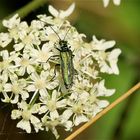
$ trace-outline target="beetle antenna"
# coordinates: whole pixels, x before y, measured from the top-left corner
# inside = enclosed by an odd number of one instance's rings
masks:
[[[66,37],[71,28],[70,26],[66,33],[63,40],[65,40]]]
[[[54,32],[60,40],[61,40],[61,39],[58,34],[53,28],[52,26],[49,26]]]

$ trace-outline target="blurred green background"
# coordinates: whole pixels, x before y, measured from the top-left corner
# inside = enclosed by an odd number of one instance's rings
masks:
[[[140,80],[140,0],[122,0],[120,6],[116,6],[110,3],[108,7],[104,9],[102,0],[76,0],[76,8],[74,12],[69,19],[73,25],[77,28],[79,32],[87,34],[87,40],[90,41],[92,37],[92,35],[96,35],[98,39],[104,38],[108,40],[116,40],[116,47],[121,48],[122,52],[118,63],[120,71],[120,76],[108,75],[110,76],[104,75],[106,82],[106,86],[109,88],[116,88],[116,93],[112,97],[107,98],[111,102],[113,101],[125,92]],[[112,110],[90,127],[77,137],[73,140],[136,140],[140,140],[140,90],[139,90],[126,100],[120,104]],[[41,132],[38,134],[30,134],[16,133],[20,131],[16,129],[16,122],[10,120],[10,113],[9,116],[5,113],[5,110],[0,110],[0,125],[1,127],[5,117],[7,117],[6,122],[4,128],[0,129],[0,140],[32,140],[30,139],[39,140],[53,140],[54,136],[49,132]],[[51,4],[58,9],[66,9],[73,1],[55,0],[46,1],[42,6],[32,10],[28,15],[24,15],[23,19],[29,22],[36,17],[37,14],[41,14],[48,13],[47,6]],[[0,0],[0,20],[10,15],[14,12],[30,2],[32,1],[26,0],[22,1],[16,0],[8,1],[10,0]],[[60,130],[61,135],[60,140],[62,140],[70,134]],[[4,29],[0,28],[0,32]]]

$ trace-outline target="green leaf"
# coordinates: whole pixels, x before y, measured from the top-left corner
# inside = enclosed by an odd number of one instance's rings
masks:
[[[123,102],[116,107],[107,114],[94,124],[90,130],[90,134],[92,138],[93,136],[95,140],[111,140],[115,132],[116,128],[117,125],[120,119],[121,114],[125,106],[125,103],[127,102]],[[127,64],[125,61],[121,61],[119,65],[120,69],[120,75],[118,76],[106,76],[106,83],[107,87],[114,88],[116,88],[116,93],[111,97],[108,99],[112,102],[113,101],[123,94],[131,87],[133,82],[134,82],[135,78],[135,69]]]

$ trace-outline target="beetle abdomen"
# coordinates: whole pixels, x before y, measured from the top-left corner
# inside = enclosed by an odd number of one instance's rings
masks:
[[[60,57],[61,61],[60,64],[62,75],[63,80],[66,87],[67,88],[71,87],[73,82],[73,77],[74,71],[73,64],[72,55],[72,51],[70,50],[66,51],[61,51],[60,53]]]

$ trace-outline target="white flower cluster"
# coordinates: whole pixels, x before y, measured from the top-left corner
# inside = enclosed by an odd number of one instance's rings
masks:
[[[17,125],[17,127],[27,131],[27,133],[31,133],[31,124],[37,133],[40,130],[51,130],[58,139],[59,136],[57,130],[57,126],[64,127],[66,131],[72,130],[72,127],[88,121],[109,104],[108,100],[100,99],[100,97],[110,96],[116,91],[113,89],[105,89],[105,80],[100,75],[101,73],[116,74],[120,74],[117,65],[118,57],[121,52],[120,49],[109,50],[115,45],[115,41],[98,40],[94,35],[92,41],[88,43],[83,40],[86,36],[83,34],[79,34],[75,27],[72,26],[65,18],[71,14],[74,8],[74,3],[65,11],[58,11],[51,6],[49,6],[49,11],[54,16],[39,15],[37,19],[32,21],[29,26],[26,21],[21,21],[17,13],[11,19],[3,21],[3,25],[9,30],[5,33],[0,33],[0,45],[1,49],[0,54],[0,87],[1,101],[3,102],[17,105],[16,109],[12,110],[11,118],[20,120]],[[56,68],[56,65],[60,63],[60,58],[54,56],[59,56],[59,52],[55,47],[60,48],[59,42],[61,37],[62,41],[64,37],[73,53],[73,65],[77,72],[74,76],[72,88],[66,89],[63,83],[62,73],[60,70],[60,66]],[[11,47],[10,52],[6,49]]]

